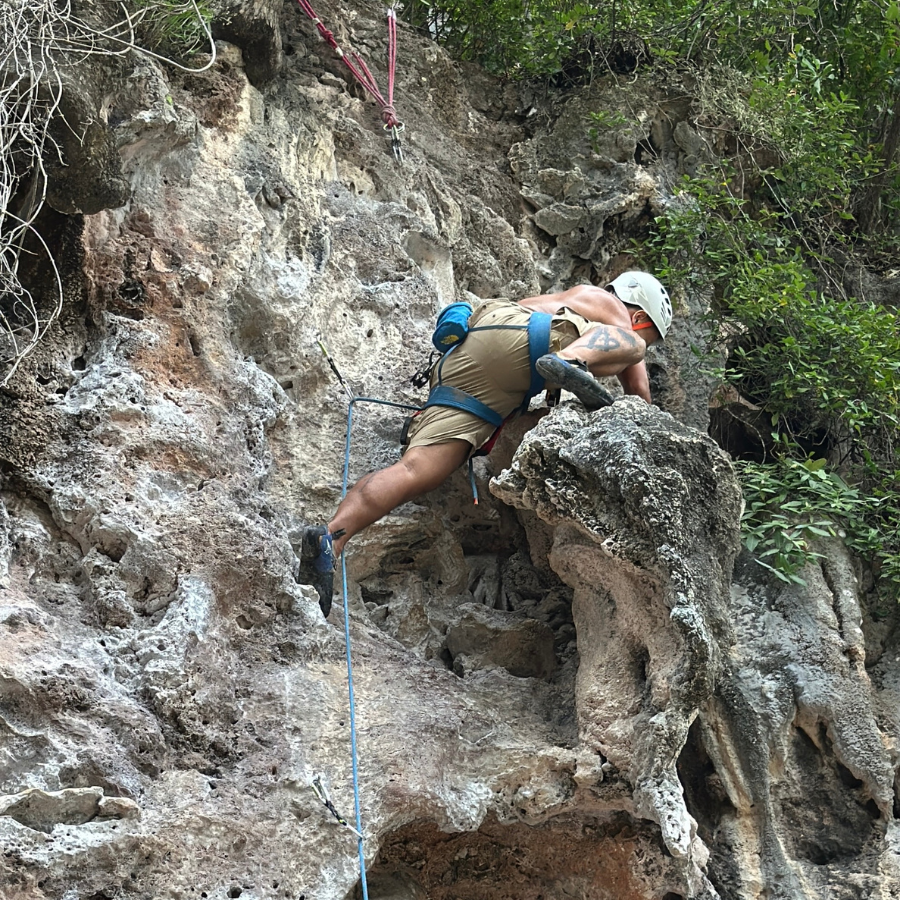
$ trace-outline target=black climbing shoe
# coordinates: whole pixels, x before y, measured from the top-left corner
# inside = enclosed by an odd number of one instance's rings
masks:
[[[314,586],[319,596],[319,604],[323,614],[327,618],[332,606],[334,574],[336,566],[333,545],[333,537],[324,526],[309,526],[303,531],[300,556],[300,582]]]
[[[614,398],[596,379],[589,371],[586,364],[579,360],[566,360],[554,354],[548,354],[539,358],[535,364],[537,371],[547,381],[573,393],[590,411],[613,404]]]

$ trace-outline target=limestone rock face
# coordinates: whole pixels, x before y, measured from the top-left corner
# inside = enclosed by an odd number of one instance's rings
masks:
[[[631,782],[635,812],[659,823],[665,845],[674,858],[686,862],[686,878],[694,894],[713,893],[700,872],[709,852],[697,839],[696,826],[685,805],[676,765],[694,718],[713,695],[732,639],[726,615],[731,568],[738,546],[740,492],[727,458],[708,437],[685,427],[637,398],[626,398],[592,415],[575,405],[561,407],[526,436],[511,466],[491,484],[500,499],[533,510],[556,528],[550,564],[574,590],[573,615],[579,639],[580,661],[576,689],[580,745]]]
[[[209,70],[185,74],[143,57],[123,57],[117,77],[90,60],[72,81],[80,115],[91,119],[87,165],[53,174],[46,230],[57,250],[66,298],[59,323],[0,396],[0,895],[11,900],[344,899],[360,895],[357,837],[338,823],[312,789],[318,776],[342,816],[354,821],[343,606],[323,620],[314,591],[297,580],[301,528],[327,519],[340,495],[349,401],[320,348],[323,341],[353,395],[414,405],[423,399],[408,380],[427,361],[435,312],[454,298],[524,296],[591,279],[601,282],[623,268],[643,217],[673,201],[665,187],[703,155],[682,101],[643,81],[628,86],[628,122],[593,137],[581,130],[586,112],[600,108],[618,123],[626,95],[612,78],[550,100],[454,63],[428,40],[402,27],[396,105],[406,124],[404,166],[394,162],[377,114],[291,3],[217,2],[218,63]],[[659,409],[629,398],[590,415],[573,403],[510,423],[490,458],[475,460],[476,507],[465,472],[356,537],[346,557],[365,859],[372,899],[636,900],[896,897],[898,885],[895,782],[900,731],[897,622],[894,607],[876,606],[839,546],[797,588],[771,584],[755,560],[736,556],[740,497],[728,460],[705,435],[709,383],[692,362],[689,345],[701,341],[700,298],[678,297],[673,339],[648,357]],[[403,410],[366,401],[354,404],[348,478],[395,461]],[[362,2],[315,4],[344,45],[360,48],[383,82],[383,11]],[[46,276],[26,268],[23,275],[39,298]]]
[[[821,565],[805,571],[806,587],[786,587],[764,577],[764,571],[746,556],[739,559],[731,591],[736,643],[716,699],[699,724],[698,738],[704,749],[690,765],[685,758],[684,781],[705,830],[718,832],[723,843],[739,850],[735,861],[713,861],[732,891],[747,893],[759,884],[778,884],[774,897],[891,897],[898,889],[896,799],[897,697],[894,678],[885,674],[898,657],[885,658],[887,630],[867,613],[865,626],[860,592],[846,550],[834,542]]]

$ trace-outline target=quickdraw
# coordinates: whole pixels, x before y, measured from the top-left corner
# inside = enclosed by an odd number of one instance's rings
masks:
[[[362,839],[362,834],[347,821],[344,817],[339,814],[332,801],[326,787],[322,781],[321,776],[317,774],[312,780],[311,785],[314,792],[318,798],[334,817],[340,825],[352,831],[358,838]]]
[[[316,341],[331,369],[340,384],[344,389],[352,402],[354,395],[344,380],[333,359],[326,348],[321,337],[317,333]]]
[[[338,44],[334,35],[323,23],[308,0],[298,0],[298,4],[314,24],[323,40],[333,49],[359,83],[382,107],[381,115],[385,132],[389,135],[394,156],[402,166],[403,154],[400,135],[406,128],[397,116],[393,101],[397,51],[396,9],[393,4],[387,11],[388,25],[388,79],[387,100],[383,95],[374,76],[361,56],[353,50],[348,55]]]

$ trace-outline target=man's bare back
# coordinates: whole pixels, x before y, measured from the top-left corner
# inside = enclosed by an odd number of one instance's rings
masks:
[[[589,285],[580,285],[562,292],[526,298],[518,302],[529,309],[552,314],[565,307],[591,321],[606,325],[631,329],[631,319],[624,304],[613,294],[601,288]]]

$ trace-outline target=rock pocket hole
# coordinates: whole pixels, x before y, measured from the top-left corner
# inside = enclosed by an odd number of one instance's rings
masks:
[[[789,850],[795,857],[822,866],[838,863],[845,864],[864,853],[868,842],[879,827],[880,810],[864,790],[864,786],[852,787],[857,781],[851,772],[842,773],[843,764],[838,760],[828,732],[827,722],[819,721],[817,727],[809,729],[795,725],[786,753],[784,783],[794,785],[793,790],[785,791],[777,797],[789,844]]]
[[[723,783],[703,743],[700,720],[696,719],[690,728],[687,740],[677,762],[678,775],[683,787],[686,805],[690,813],[698,822],[699,834],[702,839],[710,841],[723,816],[734,812],[734,808],[729,799]]]
[[[461,897],[498,900],[546,900],[558,897],[646,897],[646,881],[657,880],[678,884],[677,865],[661,857],[657,834],[624,814],[616,814],[604,819],[562,817],[534,827],[521,824],[502,825],[490,818],[476,831],[449,835],[440,831],[434,823],[419,820],[385,837],[379,855],[366,874],[370,896],[380,898],[450,900]],[[357,900],[362,896],[358,884],[347,900]],[[685,900],[680,894],[670,893],[663,900]]]
[[[386,554],[382,562],[382,569],[386,572],[391,573],[407,571],[411,571],[417,568],[417,558],[406,550],[401,550]]]
[[[847,787],[854,790],[863,786],[863,782],[859,779],[846,767],[836,760],[836,767],[842,783]]]
[[[111,535],[104,535],[102,539],[96,544],[96,549],[107,557],[112,561],[116,563],[120,562],[127,549],[127,545],[122,539],[117,536]]]
[[[635,153],[635,162],[641,166],[646,166],[651,164],[659,158],[658,149],[650,136],[639,141],[636,146]]]
[[[366,606],[379,607],[388,604],[394,595],[393,591],[389,589],[378,587],[371,587],[365,584],[360,585],[362,599]]]

